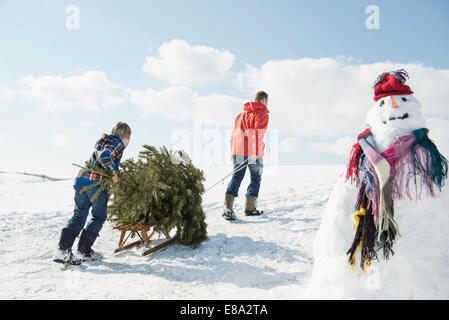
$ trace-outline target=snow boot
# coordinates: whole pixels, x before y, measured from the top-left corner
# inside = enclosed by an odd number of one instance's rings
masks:
[[[69,265],[80,265],[82,262],[82,260],[78,258],[72,253],[72,249],[71,248],[67,249],[58,249],[54,255],[53,258],[53,262]]]
[[[263,214],[263,211],[260,211],[256,209],[256,207],[257,197],[253,197],[249,198],[246,198],[245,210],[245,214],[248,216],[257,216]]]
[[[69,228],[63,228],[61,232],[61,233],[58,246],[60,250],[64,250],[71,249],[76,238],[78,234],[77,232]]]
[[[96,252],[91,248],[97,237],[95,234],[87,230],[83,229],[78,244],[78,253],[80,254],[83,261],[96,260],[102,259],[102,255]]]
[[[95,251],[91,249],[88,253],[80,253],[83,262],[84,261],[92,261],[101,260],[103,259],[103,255],[102,254]]]
[[[81,264],[81,260],[79,259],[73,254],[71,249],[75,240],[77,236],[77,232],[69,228],[62,229],[58,246],[58,250],[56,252],[53,257],[53,261],[59,263],[74,265],[78,265]]]
[[[225,196],[224,208],[223,217],[227,220],[235,220],[236,218],[233,208],[233,206],[235,198],[233,195],[226,193]]]

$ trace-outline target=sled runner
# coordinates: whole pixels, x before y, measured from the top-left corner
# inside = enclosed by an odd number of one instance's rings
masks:
[[[159,250],[175,242],[175,237],[170,237],[168,232],[164,226],[162,226],[162,230],[165,237],[167,240],[150,248],[150,244],[158,240],[150,240],[156,232],[156,225],[152,224],[147,225],[118,225],[113,228],[121,231],[119,243],[119,247],[113,251],[116,253],[132,248],[141,244],[145,245],[148,250],[144,251],[142,255],[144,256]],[[130,236],[133,237],[136,235],[139,237],[139,240],[125,245]],[[150,235],[147,233],[152,229],[153,229]],[[127,236],[126,235],[127,232],[129,232]]]

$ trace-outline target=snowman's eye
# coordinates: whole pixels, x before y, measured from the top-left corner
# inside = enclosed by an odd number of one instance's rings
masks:
[[[404,97],[402,97],[402,101],[404,101],[404,102],[408,100]]]
[[[385,101],[383,100],[381,101],[379,106],[382,107],[385,103]]]

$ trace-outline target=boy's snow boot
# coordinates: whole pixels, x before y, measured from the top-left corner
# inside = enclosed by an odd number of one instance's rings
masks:
[[[78,265],[81,264],[81,260],[79,259],[73,254],[71,249],[75,240],[77,236],[77,232],[69,228],[62,229],[58,246],[58,250],[56,252],[53,257],[53,261],[58,263],[62,263],[74,265]]]
[[[249,198],[246,198],[245,210],[245,214],[248,216],[257,216],[263,214],[263,211],[260,211],[256,209],[256,207],[257,197],[253,197]]]
[[[233,208],[233,206],[235,198],[233,195],[226,193],[225,196],[224,208],[223,217],[227,220],[235,220],[236,218]]]
[[[97,237],[95,234],[87,230],[83,229],[78,244],[78,251],[81,255],[83,260],[95,260],[102,259],[102,258],[101,254],[94,252],[91,248]]]
[[[91,249],[90,252],[86,253],[80,253],[83,261],[90,261],[101,260],[103,259],[103,255],[102,254],[95,251]]]
[[[77,232],[69,228],[65,228],[63,229],[62,229],[60,237],[58,246],[60,250],[64,250],[71,249],[76,238],[78,234]]]
[[[58,263],[74,265],[80,265],[82,262],[82,260],[77,258],[72,252],[71,248],[67,249],[59,249],[59,247],[53,257],[53,261]]]

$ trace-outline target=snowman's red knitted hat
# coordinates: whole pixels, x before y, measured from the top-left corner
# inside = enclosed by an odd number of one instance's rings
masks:
[[[409,95],[414,93],[409,86],[405,85],[405,81],[409,78],[408,73],[404,69],[400,69],[400,70],[382,73],[377,79],[373,86],[374,90],[374,101],[378,101],[380,98],[393,95]]]

